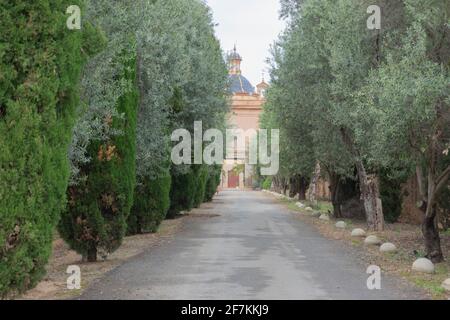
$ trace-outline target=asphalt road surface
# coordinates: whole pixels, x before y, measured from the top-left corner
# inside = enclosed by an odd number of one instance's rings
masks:
[[[369,290],[366,283],[369,276],[366,272],[368,265],[363,263],[352,250],[338,241],[329,240],[320,235],[313,227],[302,222],[271,196],[260,192],[223,191],[214,201],[198,212],[210,213],[218,216],[186,218],[182,229],[171,241],[160,246],[151,248],[110,272],[106,276],[86,290],[80,299],[264,299],[417,299],[424,297],[420,291],[398,279],[382,274],[380,290]]]

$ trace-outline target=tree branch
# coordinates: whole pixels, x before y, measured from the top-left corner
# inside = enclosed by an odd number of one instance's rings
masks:
[[[450,176],[450,165],[449,165],[436,180],[435,194],[436,193],[438,193],[445,185],[447,183]]]

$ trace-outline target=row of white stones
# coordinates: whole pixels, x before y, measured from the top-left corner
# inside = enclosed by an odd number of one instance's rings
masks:
[[[389,242],[383,243],[378,237],[374,235],[370,235],[366,237],[366,233],[363,229],[357,228],[358,229],[353,229],[351,233],[352,237],[365,237],[364,243],[367,245],[380,245],[380,252],[396,252],[397,248],[394,244]],[[412,266],[412,270],[417,272],[428,273],[435,273],[435,267],[432,261],[426,258],[418,258],[413,262]],[[450,291],[450,278],[444,280],[441,285],[446,291]],[[336,223],[336,227],[341,227],[337,225],[342,221],[341,221]]]
[[[366,236],[366,231],[360,228],[352,229],[351,236],[354,237],[364,237],[364,245],[380,245],[379,251],[384,253],[393,252],[397,252],[397,248],[394,243],[387,242],[383,243],[376,235],[370,235]],[[435,267],[431,260],[424,258],[419,258],[415,260],[412,266],[412,270],[417,272],[428,273],[435,273]],[[321,220],[326,221],[330,221],[329,215],[325,214],[321,214],[315,211],[310,207],[305,206],[304,204],[297,200],[296,206],[306,211],[312,216],[317,217]],[[275,196],[275,197],[294,201],[297,199],[291,198],[285,195],[271,191],[264,190],[262,191],[267,192]],[[345,221],[338,221],[335,225],[336,228],[342,229],[346,229],[347,225]],[[450,277],[442,283],[442,286],[445,290],[450,291]]]

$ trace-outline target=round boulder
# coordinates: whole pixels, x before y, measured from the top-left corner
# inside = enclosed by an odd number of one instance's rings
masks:
[[[353,228],[351,235],[353,237],[364,237],[366,236],[366,232],[362,229],[358,228],[354,229]]]
[[[412,270],[415,271],[425,273],[434,273],[435,268],[433,262],[426,258],[419,258],[414,262],[412,266]]]
[[[339,221],[335,224],[336,228],[345,229],[346,227],[346,223],[343,221]]]
[[[383,243],[380,247],[380,252],[393,252],[397,251],[397,250],[396,246],[392,243],[388,243],[390,242],[386,243]]]
[[[319,218],[320,220],[329,221],[330,220],[329,216],[325,214],[321,214]]]
[[[306,206],[304,204],[300,202],[296,202],[296,206],[300,208],[304,208]]]
[[[365,244],[368,245],[377,245],[381,244],[381,240],[376,236],[375,235],[371,235],[367,237],[366,237],[364,241]]]
[[[306,207],[305,210],[308,211],[312,212],[314,210],[310,207]]]
[[[442,287],[447,291],[450,291],[450,278],[447,279],[443,281],[445,282],[442,283]]]
[[[313,211],[309,213],[310,216],[318,218],[321,216],[321,213],[316,211]]]

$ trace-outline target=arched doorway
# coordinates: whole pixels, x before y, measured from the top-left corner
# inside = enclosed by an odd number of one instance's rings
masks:
[[[228,173],[228,188],[235,188],[239,187],[239,176],[236,172],[235,170],[229,170]]]

